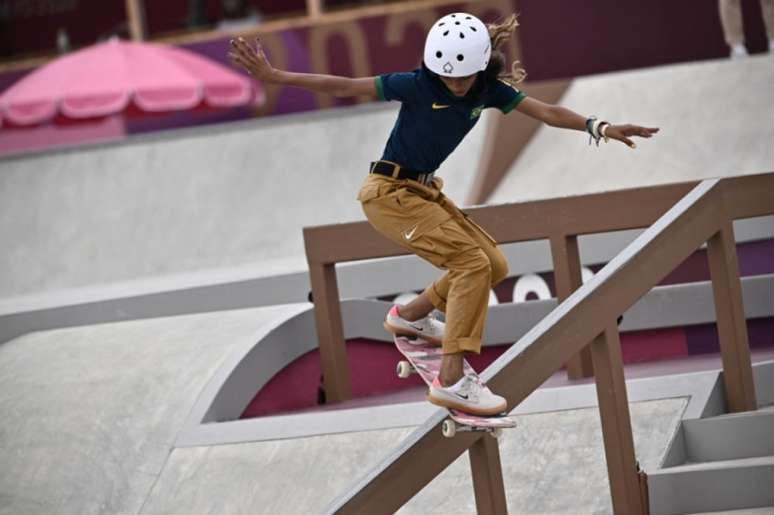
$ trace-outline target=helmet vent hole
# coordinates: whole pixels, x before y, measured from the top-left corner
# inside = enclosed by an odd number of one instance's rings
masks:
[[[456,14],[451,14],[451,17],[454,18],[456,17]]]
[[[459,34],[460,39],[464,39],[465,37],[463,33],[461,31]]]
[[[461,62],[462,61],[464,60],[464,56],[462,54],[458,54],[457,56],[457,60]]]
[[[472,31],[476,32],[478,30],[474,27],[473,26],[469,27]]]
[[[462,23],[458,21],[457,22],[456,20],[455,25],[459,25]]]
[[[443,34],[443,36],[447,36],[449,33],[448,29],[447,32],[446,30]]]
[[[473,18],[470,16],[466,16],[465,20],[466,19],[469,20]]]
[[[440,59],[442,56],[443,55],[441,51],[437,51],[435,55],[436,55],[436,57]]]

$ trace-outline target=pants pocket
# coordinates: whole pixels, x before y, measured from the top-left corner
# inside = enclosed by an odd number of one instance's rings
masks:
[[[491,245],[496,246],[498,245],[497,241],[485,230],[467,214],[463,212],[463,216],[466,222],[472,226],[474,230],[480,234],[484,239],[488,241]]]
[[[413,239],[410,243],[411,249],[418,255],[439,268],[446,269],[448,261],[463,252],[469,250],[477,248],[476,242],[453,220],[449,219],[424,232]]]

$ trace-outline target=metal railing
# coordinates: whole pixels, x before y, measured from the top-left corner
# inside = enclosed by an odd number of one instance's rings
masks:
[[[647,513],[646,476],[636,466],[616,318],[706,241],[714,295],[728,409],[733,412],[756,409],[756,404],[732,224],[734,219],[774,214],[774,173],[709,180],[542,201],[477,208],[468,211],[501,243],[549,238],[561,304],[482,373],[482,378],[507,400],[509,410],[520,403],[566,362],[575,357],[575,366],[585,373],[588,365],[595,375],[614,512],[630,514]],[[480,513],[504,513],[505,497],[496,441],[472,433],[445,440],[439,430],[446,413],[441,409],[378,466],[335,503],[331,510],[343,513],[391,513],[400,507],[465,451],[469,450],[477,505]],[[304,233],[314,295],[318,336],[328,398],[340,400],[350,397],[335,271],[336,262],[406,254],[405,250],[378,235],[366,222],[307,228]],[[645,227],[649,228],[582,287],[577,244],[577,235]]]

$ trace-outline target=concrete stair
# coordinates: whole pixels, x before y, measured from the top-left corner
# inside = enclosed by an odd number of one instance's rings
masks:
[[[774,411],[768,410],[750,412],[683,421],[682,425],[666,458],[664,468],[648,474],[652,515],[664,515],[694,513],[765,513],[774,514]]]

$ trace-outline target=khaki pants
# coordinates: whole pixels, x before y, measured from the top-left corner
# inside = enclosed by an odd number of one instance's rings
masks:
[[[740,45],[744,43],[743,21],[742,17],[741,0],[719,0],[719,7],[721,22],[723,27],[725,39],[729,46]],[[761,6],[765,25],[767,33],[769,39],[774,39],[774,0],[761,0]]]
[[[443,347],[443,353],[480,352],[482,333],[486,317],[490,288],[506,277],[508,271],[506,259],[492,238],[465,214],[449,199],[441,193],[442,181],[437,177],[429,187],[414,181],[394,179],[372,173],[365,179],[358,196],[365,214],[371,224],[378,232],[439,268],[448,271],[425,290],[432,304],[447,315]]]

